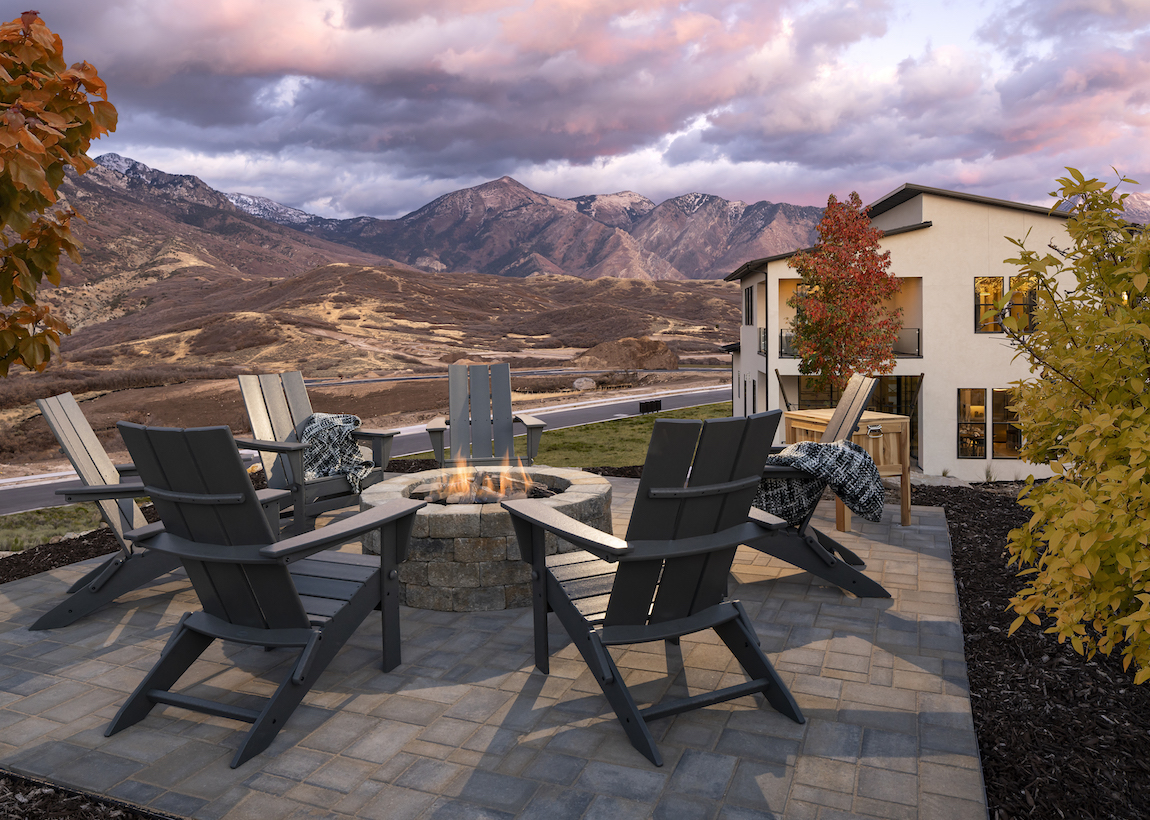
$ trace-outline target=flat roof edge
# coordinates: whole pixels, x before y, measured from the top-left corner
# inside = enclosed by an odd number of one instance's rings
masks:
[[[724,277],[724,281],[736,281],[753,272],[755,268],[767,265],[772,262],[788,258],[796,254],[799,250],[785,253],[750,261],[745,263],[733,272]],[[933,227],[931,220],[883,231],[883,237],[891,236]],[[810,250],[811,248],[799,249],[802,250]]]
[[[961,192],[907,183],[880,198],[868,206],[868,212],[872,217],[890,210],[899,205],[912,199],[920,194],[924,194],[1011,209],[1041,215],[1068,218],[1068,213],[1053,211],[1053,206],[1045,207]]]

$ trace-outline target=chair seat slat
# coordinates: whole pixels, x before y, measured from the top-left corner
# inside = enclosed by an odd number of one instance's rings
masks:
[[[293,573],[293,580],[296,588],[301,596],[324,598],[344,602],[351,600],[352,596],[362,587],[363,583],[322,578],[311,576],[300,576]]]
[[[309,619],[317,616],[325,618],[332,618],[342,609],[346,602],[344,601],[321,597],[314,597],[300,594],[300,600]]]

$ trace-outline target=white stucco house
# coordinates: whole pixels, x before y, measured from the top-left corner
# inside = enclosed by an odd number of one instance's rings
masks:
[[[1026,238],[1027,247],[1041,253],[1051,245],[1069,247],[1065,214],[1051,214],[1047,208],[907,184],[869,205],[872,224],[885,232],[880,247],[890,251],[890,270],[903,284],[893,303],[903,308],[903,330],[896,348],[897,361],[894,373],[881,379],[872,408],[912,415],[912,456],[924,472],[978,481],[1050,476],[1047,465],[1033,465],[1019,459],[1020,434],[1007,407],[1009,385],[1031,374],[995,324],[980,324],[981,313],[1011,287],[1019,269],[1002,261],[1019,253],[1007,238]],[[727,346],[732,353],[734,412],[743,415],[768,409],[832,406],[838,396],[814,393],[799,374],[798,359],[790,355],[788,328],[794,310],[785,304],[799,282],[797,271],[787,265],[791,253],[748,262],[726,277],[743,288],[743,314],[738,343]],[[1027,300],[1019,297],[1012,309],[1019,318],[1027,316]]]

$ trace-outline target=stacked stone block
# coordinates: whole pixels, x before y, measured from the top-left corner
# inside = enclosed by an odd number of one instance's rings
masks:
[[[416,608],[449,611],[487,611],[531,605],[530,567],[521,560],[510,516],[498,503],[445,505],[429,504],[417,513],[407,558],[399,567],[402,604]],[[601,531],[611,533],[611,485],[606,479],[577,470],[537,467],[526,470],[532,479],[558,493],[542,502]],[[409,497],[416,487],[442,479],[444,471],[438,470],[396,477],[376,485],[361,495],[364,510],[395,498]],[[546,544],[548,554],[575,549],[572,545],[548,534]],[[364,550],[378,555],[378,543],[375,534],[364,541]]]

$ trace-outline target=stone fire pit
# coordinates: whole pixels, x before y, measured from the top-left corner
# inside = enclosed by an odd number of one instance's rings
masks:
[[[521,561],[509,514],[498,503],[445,505],[432,503],[418,510],[406,561],[399,566],[401,604],[417,608],[450,611],[486,611],[531,605],[530,567]],[[607,533],[611,533],[611,484],[604,478],[577,470],[541,466],[525,468],[532,481],[543,484],[557,494],[543,502],[574,518]],[[445,469],[397,476],[366,489],[361,496],[361,509],[367,509],[397,498],[407,498],[421,485],[442,482],[450,471]],[[549,533],[546,546],[548,554],[577,549]],[[378,536],[374,532],[364,542],[364,551],[379,554]],[[477,468],[481,471],[499,471],[494,468]]]

